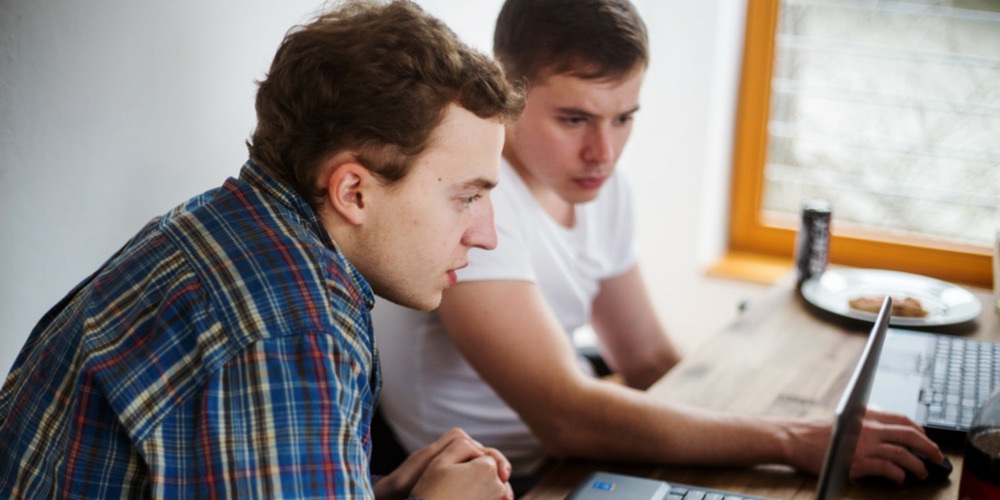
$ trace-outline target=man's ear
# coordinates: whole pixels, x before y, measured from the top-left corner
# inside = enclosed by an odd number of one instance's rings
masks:
[[[348,222],[355,225],[363,223],[366,216],[367,190],[374,180],[369,170],[356,161],[351,154],[348,158],[331,159],[332,164],[328,164],[327,177],[327,199],[334,211],[338,213]]]

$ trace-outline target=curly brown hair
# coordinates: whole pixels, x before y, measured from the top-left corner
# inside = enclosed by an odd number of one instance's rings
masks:
[[[260,82],[256,100],[258,124],[248,144],[251,161],[288,184],[317,208],[326,190],[317,185],[318,166],[331,155],[344,151],[356,151],[360,162],[388,185],[402,179],[429,142],[432,132],[440,124],[449,105],[455,103],[482,118],[507,123],[517,118],[524,106],[523,93],[508,82],[496,61],[464,44],[446,25],[408,0],[385,2],[367,0],[347,2],[288,32],[278,50],[266,78]]]
[[[507,0],[499,12],[494,33],[494,55],[502,64],[509,79],[528,85],[553,74],[571,74],[580,78],[613,80],[625,76],[637,67],[648,66],[648,37],[646,27],[634,6],[627,0]]]

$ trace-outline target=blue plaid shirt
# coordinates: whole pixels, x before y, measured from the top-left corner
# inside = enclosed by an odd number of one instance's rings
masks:
[[[370,287],[333,243],[311,208],[299,195],[248,162],[236,179],[191,200],[150,223],[93,275],[86,279],[41,319],[20,353],[0,393],[0,498],[249,497],[258,498],[371,497],[369,424],[380,381],[369,312],[375,301]]]

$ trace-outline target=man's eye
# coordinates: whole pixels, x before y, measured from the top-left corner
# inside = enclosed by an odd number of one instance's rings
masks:
[[[559,119],[563,123],[567,125],[574,126],[584,124],[586,121],[586,119],[582,117],[563,117]]]
[[[619,124],[626,124],[632,121],[634,116],[630,115],[626,115],[619,117],[618,120],[617,120]]]
[[[468,197],[462,199],[463,205],[467,207],[471,205],[482,197],[482,195],[480,194],[475,194],[474,196]]]

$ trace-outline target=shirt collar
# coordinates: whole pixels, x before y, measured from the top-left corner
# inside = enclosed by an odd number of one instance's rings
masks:
[[[341,261],[355,285],[361,293],[366,307],[370,310],[374,307],[375,299],[369,284],[355,267],[346,257],[332,239],[316,213],[303,197],[289,186],[269,174],[251,160],[247,160],[241,170],[239,179],[260,190],[280,203],[299,214],[309,225],[312,230],[320,239],[325,246],[335,253],[337,259]]]

